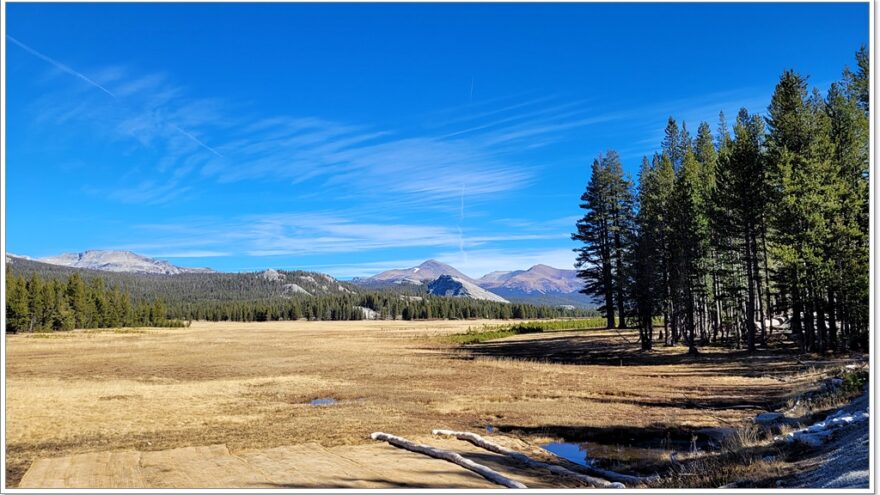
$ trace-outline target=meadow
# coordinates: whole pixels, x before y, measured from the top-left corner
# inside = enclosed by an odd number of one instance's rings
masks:
[[[699,356],[688,356],[684,347],[659,347],[650,353],[640,353],[636,332],[564,327],[562,323],[498,340],[462,345],[464,335],[503,331],[510,326],[498,321],[410,321],[195,323],[189,328],[152,328],[7,335],[7,480],[14,487],[35,459],[87,452],[133,449],[144,451],[225,443],[231,451],[317,442],[326,447],[371,443],[370,432],[383,431],[399,435],[423,435],[435,428],[478,431],[510,436],[533,445],[560,439],[597,442],[614,458],[614,446],[637,444],[648,437],[687,438],[698,429],[744,424],[759,410],[778,407],[810,388],[840,361],[805,361],[783,352],[764,351],[751,355],[722,348],[705,347]],[[318,399],[335,399],[332,405],[311,406]],[[621,458],[621,468],[640,469]]]

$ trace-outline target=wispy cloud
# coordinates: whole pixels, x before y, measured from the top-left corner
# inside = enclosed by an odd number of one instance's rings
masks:
[[[310,116],[258,115],[218,100],[186,97],[185,91],[160,74],[142,74],[118,65],[96,70],[91,78],[16,41],[26,51],[84,81],[114,99],[102,102],[82,93],[73,98],[63,90],[48,93],[37,106],[41,122],[81,129],[81,123],[90,123],[112,140],[129,140],[154,153],[154,166],[120,175],[127,180],[104,195],[122,202],[154,204],[182,199],[178,185],[185,183],[188,190],[198,190],[203,180],[224,183],[284,178],[291,185],[308,182],[311,190],[320,189],[343,199],[347,194],[363,195],[381,203],[436,207],[460,201],[462,185],[466,185],[468,200],[477,203],[480,198],[527,187],[540,171],[532,164],[519,161],[514,157],[517,142],[524,147],[539,146],[536,135],[548,143],[546,136],[602,121],[583,117],[582,101],[560,103],[554,96],[533,97],[526,100],[474,104],[465,118],[456,112],[443,123],[443,133],[402,131],[365,124],[347,123]]]
[[[466,250],[483,249],[487,246],[515,245],[523,242],[566,239],[568,234],[562,230],[549,232],[533,229],[519,229],[516,233],[475,231],[469,232],[455,224],[450,226],[393,222],[362,222],[330,213],[247,215],[231,219],[206,218],[167,224],[148,224],[135,226],[131,237],[151,239],[146,242],[135,242],[112,246],[117,249],[127,249],[152,254],[168,252],[213,252],[215,256],[242,256],[261,257],[280,256],[291,257],[340,253],[354,253],[411,248],[431,248],[439,251],[453,249],[462,257],[467,258]]]
[[[123,152],[108,181],[84,189],[116,202],[170,208],[210,186],[260,181],[285,186],[323,206],[356,204],[357,212],[337,208],[331,213],[282,213],[219,218],[137,227],[123,248],[166,257],[217,257],[228,256],[289,257],[424,247],[473,276],[497,269],[520,269],[540,262],[568,269],[575,258],[569,249],[536,249],[536,243],[562,247],[574,222],[571,217],[548,221],[486,218],[478,224],[479,206],[536,183],[544,171],[524,152],[598,131],[613,132],[622,125],[641,129],[650,140],[632,143],[625,153],[648,152],[659,145],[666,113],[683,120],[752,102],[751,90],[699,95],[682,100],[610,108],[603,102],[532,93],[481,101],[439,112],[410,127],[396,127],[377,122],[352,122],[315,115],[278,115],[248,107],[248,103],[193,96],[170,75],[142,71],[115,64],[83,73],[9,36],[10,42],[70,77],[56,78],[33,107],[40,129],[78,144],[81,139],[112,141]],[[401,220],[393,212],[413,208],[442,210],[443,220]],[[556,192],[529,191],[532,201]],[[465,204],[471,225],[465,224]],[[381,264],[391,269],[397,261]]]
[[[131,187],[117,188],[109,193],[109,197],[123,203],[155,205],[167,203],[190,191],[192,187],[180,185],[179,181],[173,179],[164,183],[159,183],[153,180],[147,179]],[[93,191],[99,194],[99,191]]]
[[[186,251],[179,251],[159,252],[151,253],[151,256],[159,259],[168,258],[206,258],[230,256],[230,253],[222,251],[200,250],[190,250]]]
[[[100,90],[110,96],[115,98],[114,92],[113,93],[103,86],[82,73],[75,70],[66,65],[61,63],[23,43],[7,33],[6,38],[13,43],[32,55],[52,65],[56,68],[77,78]]]
[[[52,58],[7,34],[7,39],[28,53],[51,65],[57,69],[82,81],[111,97],[111,101],[64,97],[64,92],[56,93],[43,101],[43,111],[40,115],[41,120],[51,120],[58,124],[63,124],[73,119],[88,120],[103,122],[111,121],[115,123],[114,130],[135,138],[143,144],[150,144],[163,134],[176,133],[187,140],[219,157],[223,155],[183,127],[190,123],[197,125],[208,123],[211,116],[199,116],[197,106],[205,102],[196,101],[186,106],[178,107],[177,111],[169,112],[162,105],[170,102],[177,93],[176,89],[162,85],[163,78],[157,74],[126,80],[126,71],[120,67],[111,67],[99,70],[94,78]],[[107,88],[109,84],[120,87],[115,92]],[[146,100],[140,99],[145,94]]]

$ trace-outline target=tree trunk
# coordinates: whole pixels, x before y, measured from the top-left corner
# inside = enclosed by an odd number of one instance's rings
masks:
[[[812,298],[808,290],[804,290],[804,318],[806,349],[810,352],[814,352],[816,349],[816,342],[815,321],[814,317],[815,309]]]
[[[806,352],[806,338],[803,326],[802,314],[804,310],[802,300],[800,296],[800,288],[798,282],[797,270],[791,276],[790,290],[792,309],[791,327],[793,336],[798,340],[800,351],[802,353]]]
[[[825,353],[827,349],[827,330],[825,314],[825,305],[821,298],[817,293],[814,297],[814,306],[816,310],[818,337],[818,349],[821,354]]]
[[[614,254],[617,274],[615,286],[616,285],[618,313],[620,321],[619,328],[626,328],[625,300],[624,295],[625,290],[624,283],[625,278],[623,262],[624,255],[620,230],[618,225],[618,229],[614,234],[615,250]]]
[[[836,352],[838,346],[837,341],[837,320],[835,300],[834,290],[829,287],[827,297],[827,304],[829,328],[828,334],[829,340],[829,347],[832,352]]]
[[[384,441],[401,448],[451,462],[476,473],[494,483],[510,488],[527,488],[524,484],[508,478],[497,472],[485,466],[469,460],[454,452],[436,448],[422,444],[417,444],[401,437],[381,432],[375,432],[371,434],[371,439]]]
[[[767,241],[766,224],[765,222],[762,234],[762,244],[763,258],[765,282],[765,288],[766,306],[765,311],[771,324],[768,329],[768,335],[772,336],[773,332],[773,309],[771,300],[770,279],[768,264],[768,254]]]
[[[750,232],[746,233],[744,260],[746,265],[746,275],[747,295],[745,316],[747,345],[747,349],[750,353],[756,351],[755,342],[756,331],[755,318],[756,313],[755,302],[755,288],[751,249]]]
[[[753,264],[753,271],[756,288],[756,303],[758,306],[758,313],[761,329],[761,342],[762,346],[766,346],[766,339],[767,335],[766,326],[766,314],[762,300],[762,295],[763,291],[761,281],[757,249],[757,238],[753,237],[752,241],[753,243],[752,256],[751,260]]]
[[[593,487],[604,488],[624,488],[619,483],[641,484],[647,481],[656,480],[656,477],[644,478],[586,466],[586,469],[617,483],[611,483],[605,479],[594,478],[580,473],[573,472],[561,466],[537,461],[528,456],[488,440],[479,435],[468,432],[459,432],[447,430],[433,430],[431,434],[445,436],[452,436],[461,440],[468,441],[474,445],[492,452],[508,456],[520,463],[536,468],[548,470],[555,474],[573,477],[582,481]]]

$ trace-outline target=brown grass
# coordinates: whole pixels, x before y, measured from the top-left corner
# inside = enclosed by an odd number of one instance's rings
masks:
[[[433,428],[476,429],[489,424],[525,438],[597,435],[620,428],[630,432],[721,426],[740,423],[756,411],[726,407],[742,403],[781,404],[814,381],[793,358],[769,353],[751,357],[711,348],[696,358],[686,357],[684,348],[661,348],[650,354],[638,353],[635,334],[603,331],[521,335],[507,339],[459,348],[437,339],[486,322],[369,322],[193,323],[192,328],[131,330],[7,336],[7,480],[14,487],[33,459],[111,449],[155,450],[185,446],[224,443],[232,450],[318,442],[326,446],[368,443],[370,432],[381,430],[403,435],[425,434]],[[340,401],[334,406],[311,407],[309,400],[331,397]]]

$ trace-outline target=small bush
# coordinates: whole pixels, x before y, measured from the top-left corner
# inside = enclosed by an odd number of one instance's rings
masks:
[[[863,370],[846,370],[841,376],[843,381],[842,386],[842,391],[847,394],[854,394],[862,391],[864,387],[869,381],[869,375],[867,371]]]

